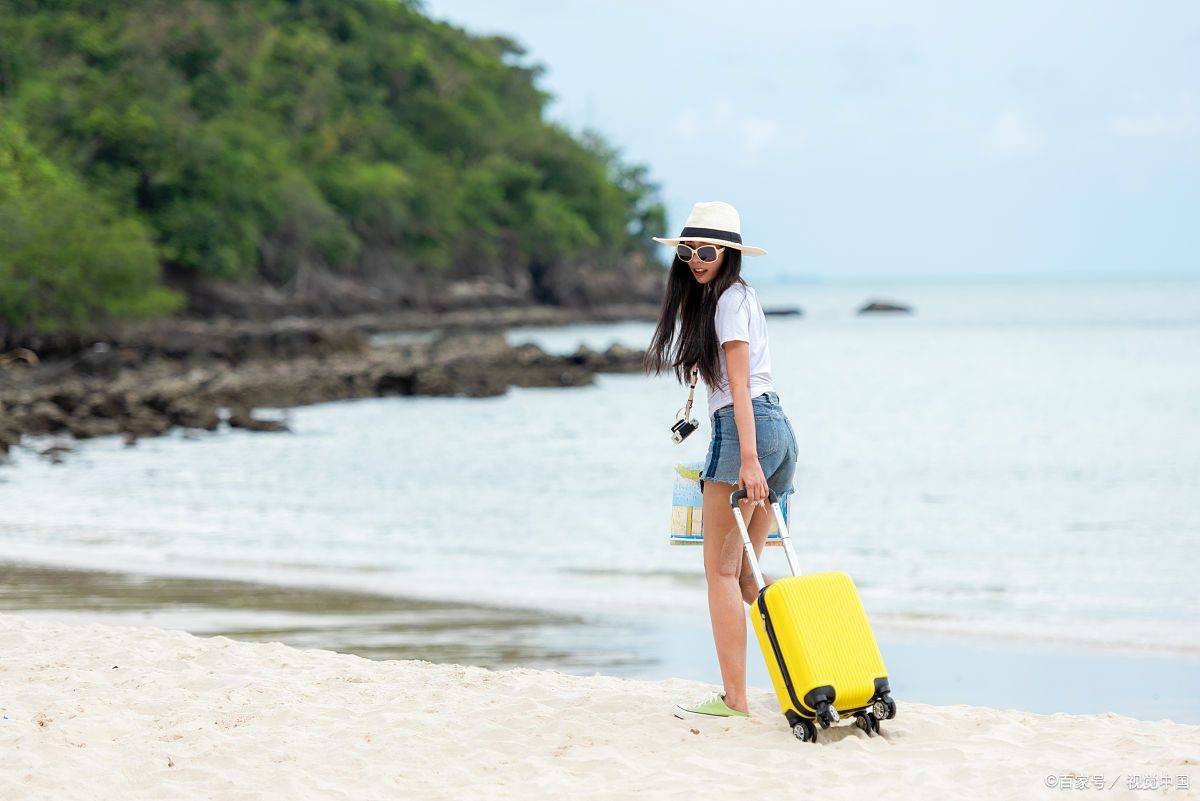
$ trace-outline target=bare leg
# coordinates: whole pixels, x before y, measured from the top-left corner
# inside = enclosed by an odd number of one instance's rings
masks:
[[[704,561],[708,592],[708,600],[715,644],[725,692],[725,703],[732,709],[748,711],[745,686],[746,636],[745,597],[740,578],[745,557],[741,537],[737,530],[728,498],[735,488],[732,484],[705,480],[703,496],[704,520]],[[754,515],[755,506],[745,505],[741,507],[753,543],[758,532],[756,552],[760,552],[766,537],[764,515]]]

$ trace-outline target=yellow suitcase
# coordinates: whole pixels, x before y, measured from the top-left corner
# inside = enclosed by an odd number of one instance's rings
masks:
[[[730,502],[760,594],[749,612],[775,690],[783,712],[797,739],[815,743],[818,725],[827,729],[844,715],[853,714],[856,725],[870,736],[878,733],[880,720],[894,718],[897,706],[890,695],[889,678],[860,598],[848,573],[834,572],[798,575],[798,564],[778,498],[772,491],[769,500],[777,522],[782,544],[792,575],[778,579],[766,587],[737,501],[747,496],[744,489],[731,494]]]

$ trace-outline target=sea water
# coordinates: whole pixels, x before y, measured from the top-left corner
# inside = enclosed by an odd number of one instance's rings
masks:
[[[804,571],[845,570],[855,577],[880,639],[918,672],[923,644],[960,636],[1059,659],[1099,652],[1172,660],[1165,676],[1184,676],[1200,655],[1200,280],[809,284],[756,283],[764,307],[803,306],[804,316],[768,318],[776,388],[800,443],[792,532]],[[322,404],[290,410],[291,435],[230,431],[187,439],[180,432],[125,448],[116,437],[90,441],[59,465],[23,454],[0,472],[0,560],[160,574],[234,578],[561,611],[594,623],[610,656],[596,665],[640,676],[691,674],[714,678],[700,549],[667,544],[673,463],[703,459],[710,427],[700,392],[701,430],[678,446],[667,433],[686,392],[667,376],[601,375],[593,386],[573,389],[515,389],[499,398],[382,398]],[[650,323],[511,330],[508,337],[561,352],[616,343],[646,347]],[[914,315],[856,316],[856,308],[871,297],[911,303]],[[584,628],[560,647],[594,650]],[[763,565],[774,576],[787,566],[774,548]],[[988,704],[965,689],[959,700]]]

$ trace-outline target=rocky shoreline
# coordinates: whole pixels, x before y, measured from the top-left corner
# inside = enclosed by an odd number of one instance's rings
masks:
[[[30,364],[14,358],[0,373],[0,457],[24,444],[53,459],[72,449],[71,440],[121,434],[129,444],[179,427],[212,431],[224,425],[262,431],[287,430],[286,422],[256,414],[258,408],[280,408],[359,397],[428,395],[484,397],[504,394],[511,387],[570,387],[590,384],[598,372],[635,372],[641,369],[642,353],[616,345],[602,353],[583,347],[567,356],[546,353],[534,345],[509,346],[505,333],[507,327],[651,318],[658,311],[648,305],[626,304],[583,311],[551,307],[502,308],[442,313],[418,312],[333,319],[292,318],[266,323],[223,321],[175,321],[109,334],[70,356]],[[394,338],[372,335],[395,332]]]

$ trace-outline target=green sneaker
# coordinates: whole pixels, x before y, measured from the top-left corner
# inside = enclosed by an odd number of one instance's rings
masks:
[[[724,703],[724,693],[718,693],[705,700],[692,706],[675,705],[674,716],[681,719],[698,718],[731,717],[749,717],[749,713],[736,710],[729,707]]]

